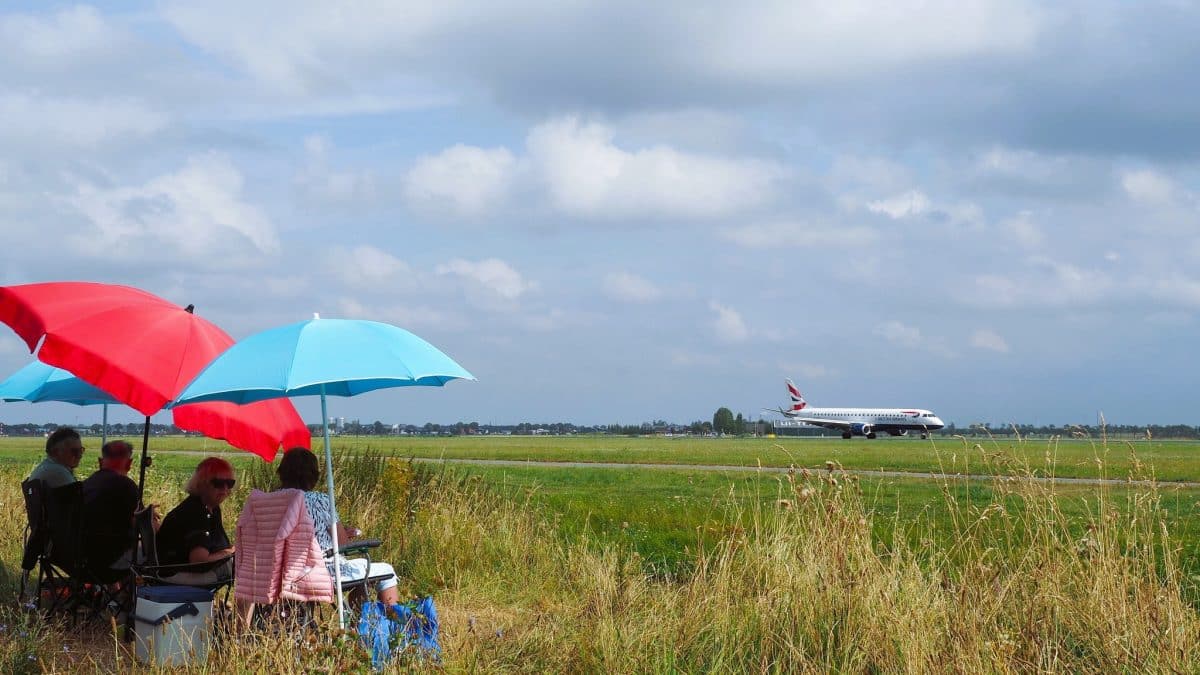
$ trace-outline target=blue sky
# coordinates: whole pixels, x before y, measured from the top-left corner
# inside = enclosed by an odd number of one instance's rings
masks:
[[[394,322],[435,343],[480,378],[440,389],[381,392],[331,403],[332,415],[391,422],[564,420],[586,423],[708,419],[719,405],[750,415],[783,400],[782,378],[792,376],[814,405],[921,405],[954,422],[1090,423],[1099,409],[1117,423],[1197,423],[1192,396],[1200,303],[1200,93],[1195,85],[1200,11],[1195,2],[1032,2],[988,0],[877,3],[539,2],[218,2],[8,5],[0,17],[0,284],[80,278],[135,285],[188,305],[238,337],[320,314]],[[0,421],[99,419],[99,410],[17,404],[0,407]],[[0,336],[0,371],[14,371],[29,359],[16,335]],[[316,422],[317,406],[303,400],[301,413]]]

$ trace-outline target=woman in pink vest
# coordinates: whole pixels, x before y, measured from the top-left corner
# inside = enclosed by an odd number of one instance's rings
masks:
[[[314,524],[314,535],[322,551],[333,548],[331,529],[333,523],[333,514],[329,496],[323,492],[313,491],[321,476],[316,456],[309,450],[302,448],[292,448],[285,453],[277,470],[283,488],[299,489],[305,491],[305,506]],[[340,560],[341,578],[343,582],[371,577],[386,576],[376,584],[379,600],[389,606],[398,602],[397,578],[391,565],[379,562],[369,562],[364,559],[349,559],[337,554]],[[339,542],[345,544],[363,533],[356,528],[348,527],[339,521],[336,525]],[[326,565],[332,578],[335,574],[334,557],[326,557]]]

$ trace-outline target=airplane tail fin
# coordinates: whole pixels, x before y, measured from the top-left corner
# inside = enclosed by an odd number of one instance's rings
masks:
[[[800,391],[790,379],[785,379],[786,385],[789,393],[790,401],[790,412],[793,414],[797,413],[805,408],[807,404]]]

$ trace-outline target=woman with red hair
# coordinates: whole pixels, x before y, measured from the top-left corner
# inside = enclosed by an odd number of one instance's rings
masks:
[[[157,550],[160,564],[168,565],[213,563],[213,567],[203,572],[180,572],[169,578],[173,582],[183,584],[204,584],[227,580],[232,576],[232,556],[234,549],[223,527],[220,505],[231,493],[236,483],[232,465],[220,457],[208,457],[200,462],[185,488],[189,496],[167,514],[157,534]]]

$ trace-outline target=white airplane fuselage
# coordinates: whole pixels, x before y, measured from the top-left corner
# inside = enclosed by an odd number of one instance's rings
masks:
[[[857,436],[872,436],[876,433],[887,433],[891,435],[905,435],[910,432],[923,434],[945,427],[944,423],[932,411],[919,409],[859,408],[827,408],[807,407],[798,411],[786,411],[784,416],[810,425],[831,428]]]
[[[787,418],[803,424],[837,430],[846,440],[856,435],[874,439],[879,432],[899,437],[915,431],[925,439],[930,431],[941,429],[946,425],[931,410],[912,408],[825,408],[809,407],[802,394],[791,380],[785,381],[791,402],[790,409],[780,408],[776,410]]]

